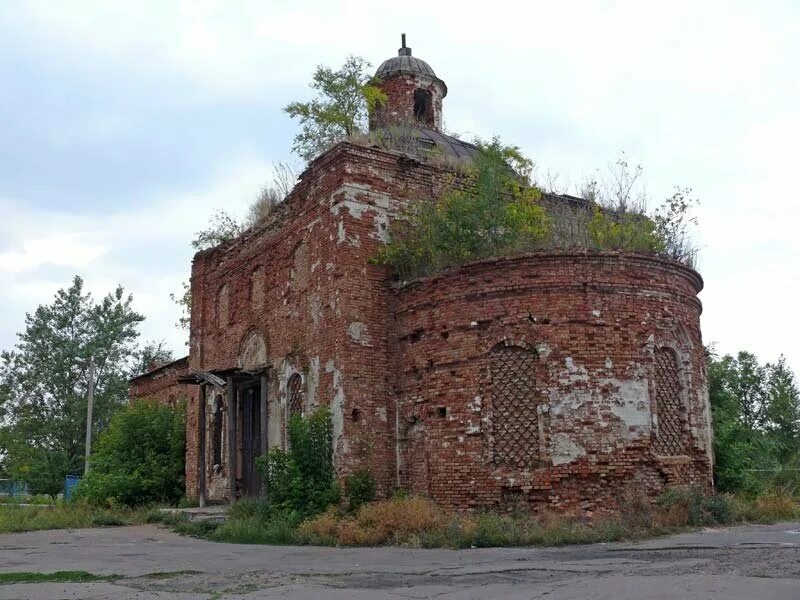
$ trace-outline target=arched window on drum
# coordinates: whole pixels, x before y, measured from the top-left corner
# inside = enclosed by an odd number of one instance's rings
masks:
[[[541,450],[542,424],[536,384],[536,368],[537,356],[535,352],[524,347],[502,343],[494,347],[490,354],[490,363],[492,407],[493,457],[495,465],[521,469],[529,469],[541,466],[543,462]]]
[[[660,347],[655,350],[654,361],[654,377],[656,422],[657,426],[654,442],[654,450],[657,455],[664,456],[679,456],[685,454],[686,438],[685,434],[686,412],[683,387],[681,380],[677,356],[671,348]]]

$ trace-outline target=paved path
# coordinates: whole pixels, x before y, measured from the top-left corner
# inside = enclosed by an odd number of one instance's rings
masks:
[[[0,572],[29,571],[85,570],[95,574],[118,574],[124,577],[112,583],[0,585],[0,599],[113,599],[162,600],[283,598],[349,600],[389,598],[492,599],[605,599],[612,600],[701,599],[747,600],[800,599],[800,522],[710,530],[630,544],[601,544],[555,548],[478,549],[457,551],[390,548],[341,549],[314,547],[285,547],[220,544],[183,537],[157,526],[51,531],[0,535]]]

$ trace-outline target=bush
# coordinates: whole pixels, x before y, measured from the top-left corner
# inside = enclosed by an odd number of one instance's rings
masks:
[[[254,544],[291,544],[296,542],[295,530],[299,523],[297,517],[289,513],[275,512],[266,520],[256,515],[243,518],[230,519],[215,528],[209,537],[215,541],[222,541],[231,543]]]
[[[348,507],[351,512],[355,512],[363,505],[373,501],[376,495],[376,482],[371,472],[367,470],[360,470],[348,476],[345,480],[345,489],[348,499]]]
[[[661,514],[662,523],[671,527],[688,525],[693,526],[722,525],[730,523],[733,514],[730,497],[723,495],[707,496],[699,486],[691,486],[689,487],[675,487],[667,489],[662,495],[657,498],[655,503]]]
[[[295,414],[290,420],[288,428],[289,450],[273,448],[265,455],[256,459],[256,466],[265,483],[271,509],[279,512],[294,513],[304,517],[320,513],[330,505],[339,503],[340,491],[336,482],[333,464],[333,440],[331,416],[327,407],[321,407],[306,418]]]
[[[504,145],[496,138],[487,143],[478,142],[480,149],[472,164],[466,166],[462,178],[436,199],[412,203],[403,218],[393,222],[388,245],[380,248],[373,262],[393,267],[402,277],[422,276],[446,268],[482,258],[530,250],[541,246],[549,234],[548,219],[540,203],[541,193],[528,182],[533,163],[521,155],[518,148]]]
[[[19,467],[19,475],[27,484],[30,493],[36,495],[48,495],[54,502],[58,495],[64,491],[66,473],[71,471],[71,462],[65,452],[57,450],[31,447],[27,455],[26,464]]]
[[[595,205],[593,211],[593,217],[588,223],[589,240],[592,246],[597,249],[657,253],[662,253],[665,247],[657,235],[654,222],[644,214],[629,212],[614,212],[601,209],[600,205]]]
[[[76,487],[76,497],[84,498],[95,504],[113,505],[117,503],[130,506],[158,502],[176,503],[183,496],[184,480],[185,426],[183,416],[183,406],[173,407],[160,404],[154,400],[140,400],[128,406],[113,417],[109,426],[100,436],[91,460],[89,473]]]

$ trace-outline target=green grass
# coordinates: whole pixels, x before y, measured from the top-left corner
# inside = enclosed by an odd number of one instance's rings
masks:
[[[37,583],[46,583],[50,582],[67,583],[87,583],[85,582],[113,581],[119,579],[121,575],[97,575],[84,571],[57,571],[52,573],[32,572],[14,572],[0,573],[0,584]]]
[[[370,546],[393,545],[435,548],[538,546],[552,546],[640,539],[674,533],[697,527],[753,523],[766,523],[800,518],[800,502],[785,493],[775,492],[751,498],[722,495],[707,497],[697,488],[680,488],[667,491],[654,504],[633,489],[622,498],[619,513],[591,520],[554,514],[533,514],[523,511],[508,513],[487,512],[467,514],[447,513],[428,500],[416,496],[366,504],[358,512],[344,512],[335,508],[302,523],[289,515],[272,510],[262,502],[245,501],[233,507],[225,523],[218,526],[209,525],[206,532],[197,531],[196,524],[177,522],[177,530],[220,542],[255,544],[305,544],[343,546]]]
[[[39,530],[117,526],[144,523],[148,509],[138,509],[118,508],[110,509],[94,507],[84,503],[58,503],[54,505],[21,506],[10,504],[0,504],[0,533],[10,533]]]
[[[48,505],[54,503],[50,496],[43,495],[23,496],[19,495],[17,496],[0,496],[0,504],[10,504],[14,505],[25,504]]]

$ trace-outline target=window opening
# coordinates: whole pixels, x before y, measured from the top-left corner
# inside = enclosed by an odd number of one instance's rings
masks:
[[[655,352],[655,395],[657,415],[657,434],[655,442],[655,450],[658,455],[665,456],[676,456],[684,454],[684,441],[683,428],[684,412],[682,398],[682,387],[680,381],[677,358],[673,350],[666,348],[658,348]]]
[[[493,404],[492,410],[494,449],[494,462],[499,465],[520,468],[534,468],[540,461],[540,434],[535,375],[536,354],[520,346],[509,346],[501,345],[492,350],[490,358],[491,381]]]

